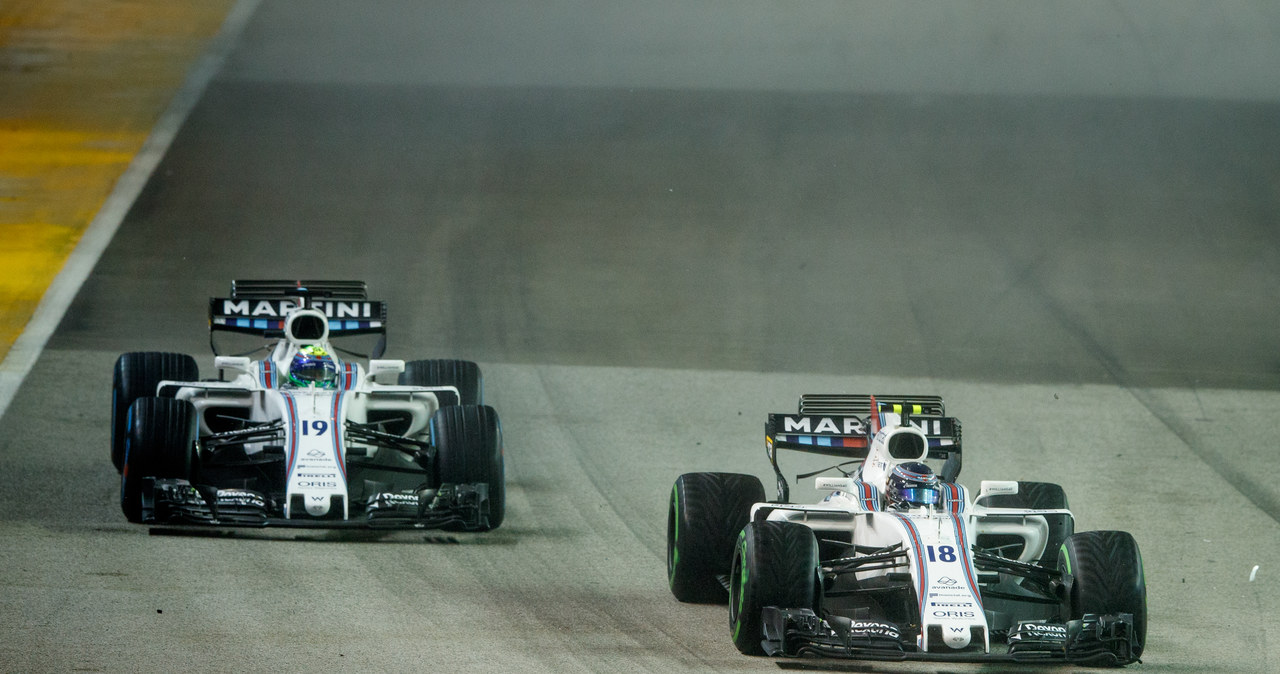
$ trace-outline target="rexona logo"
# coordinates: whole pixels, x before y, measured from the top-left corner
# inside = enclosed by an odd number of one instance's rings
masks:
[[[861,419],[854,417],[829,417],[795,416],[788,415],[783,417],[783,433],[790,433],[794,432],[801,433],[856,435],[865,435],[866,431]]]
[[[900,639],[900,633],[898,629],[895,625],[884,623],[865,621],[851,621],[849,632],[850,636],[874,636],[887,637],[893,639]]]
[[[1063,625],[1045,624],[1027,623],[1023,623],[1020,629],[1038,634],[1050,636],[1061,636],[1065,637],[1067,634],[1067,628]]]
[[[250,300],[222,299],[222,315],[229,316],[258,317],[283,317],[295,310],[303,307],[318,310],[329,318],[373,318],[376,303],[367,301],[340,301],[313,299],[308,303],[295,299]]]

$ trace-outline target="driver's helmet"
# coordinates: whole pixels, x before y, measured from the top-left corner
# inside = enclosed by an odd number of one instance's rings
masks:
[[[300,348],[292,360],[287,373],[287,378],[292,385],[299,387],[315,387],[329,389],[336,388],[338,376],[337,366],[334,360],[323,347],[316,345],[308,345]]]
[[[919,462],[908,462],[897,465],[889,476],[886,489],[887,502],[891,508],[903,510],[921,506],[938,505],[941,495],[938,478],[929,466]]]

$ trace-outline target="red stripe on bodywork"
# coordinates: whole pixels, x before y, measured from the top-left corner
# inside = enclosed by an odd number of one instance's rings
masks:
[[[333,438],[333,449],[336,463],[344,481],[346,480],[345,463],[341,441],[341,407],[344,397],[341,393],[334,396],[334,402],[331,415],[331,426]]]
[[[289,435],[287,464],[288,466],[286,474],[291,476],[294,470],[297,456],[297,442],[298,426],[299,420],[295,402],[291,394],[285,393],[281,393],[282,397],[286,404],[289,416]]]
[[[927,575],[927,568],[923,556],[923,551],[919,536],[910,520],[902,515],[894,514],[902,523],[911,539],[912,548],[915,552],[916,563],[918,570],[918,587],[917,591],[919,607],[919,614],[923,622],[924,608],[928,588]]]
[[[982,602],[975,574],[970,561],[969,547],[967,542],[967,538],[961,518],[954,516],[955,532],[957,544],[957,553],[967,578],[971,592],[980,611],[982,610]]]

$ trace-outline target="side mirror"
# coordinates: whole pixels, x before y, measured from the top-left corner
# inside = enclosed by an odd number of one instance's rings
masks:
[[[854,490],[854,481],[852,478],[842,477],[838,478],[834,477],[818,477],[815,481],[815,489],[822,491],[837,491],[850,492]]]
[[[974,503],[978,502],[989,496],[998,495],[1012,495],[1018,493],[1018,483],[1015,481],[984,480],[980,482],[980,491]]]
[[[398,375],[405,370],[405,361],[401,360],[383,359],[369,360],[368,368],[369,370],[369,377],[375,382],[381,384],[395,384],[398,380]]]
[[[234,374],[252,374],[250,358],[241,356],[217,356],[215,359],[215,366],[218,370],[230,372]]]

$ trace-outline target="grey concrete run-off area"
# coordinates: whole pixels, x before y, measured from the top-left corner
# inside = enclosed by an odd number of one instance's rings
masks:
[[[1151,620],[1147,652],[1136,672],[1272,671],[1280,666],[1270,609],[1280,600],[1280,493],[1268,480],[1280,423],[1280,319],[1280,9],[1271,3],[675,2],[624,3],[276,2],[262,2],[224,69],[208,88],[0,423],[1,661],[6,669],[122,671],[196,670],[472,668],[483,671],[771,671],[779,665],[734,651],[723,607],[680,605],[664,586],[666,497],[677,474],[707,469],[768,475],[763,450],[763,415],[791,409],[802,392],[937,392],[965,425],[965,484],[991,478],[1054,481],[1066,487],[1080,529],[1128,529],[1143,547]],[[507,435],[508,521],[489,535],[258,533],[231,537],[160,536],[123,522],[107,448],[111,363],[124,350],[192,352],[208,373],[207,297],[224,293],[232,278],[362,278],[390,307],[390,357],[477,359]],[[952,664],[907,666],[907,671],[985,671]],[[787,471],[820,469],[822,459],[795,459]],[[897,666],[861,663],[859,671],[897,671]]]

